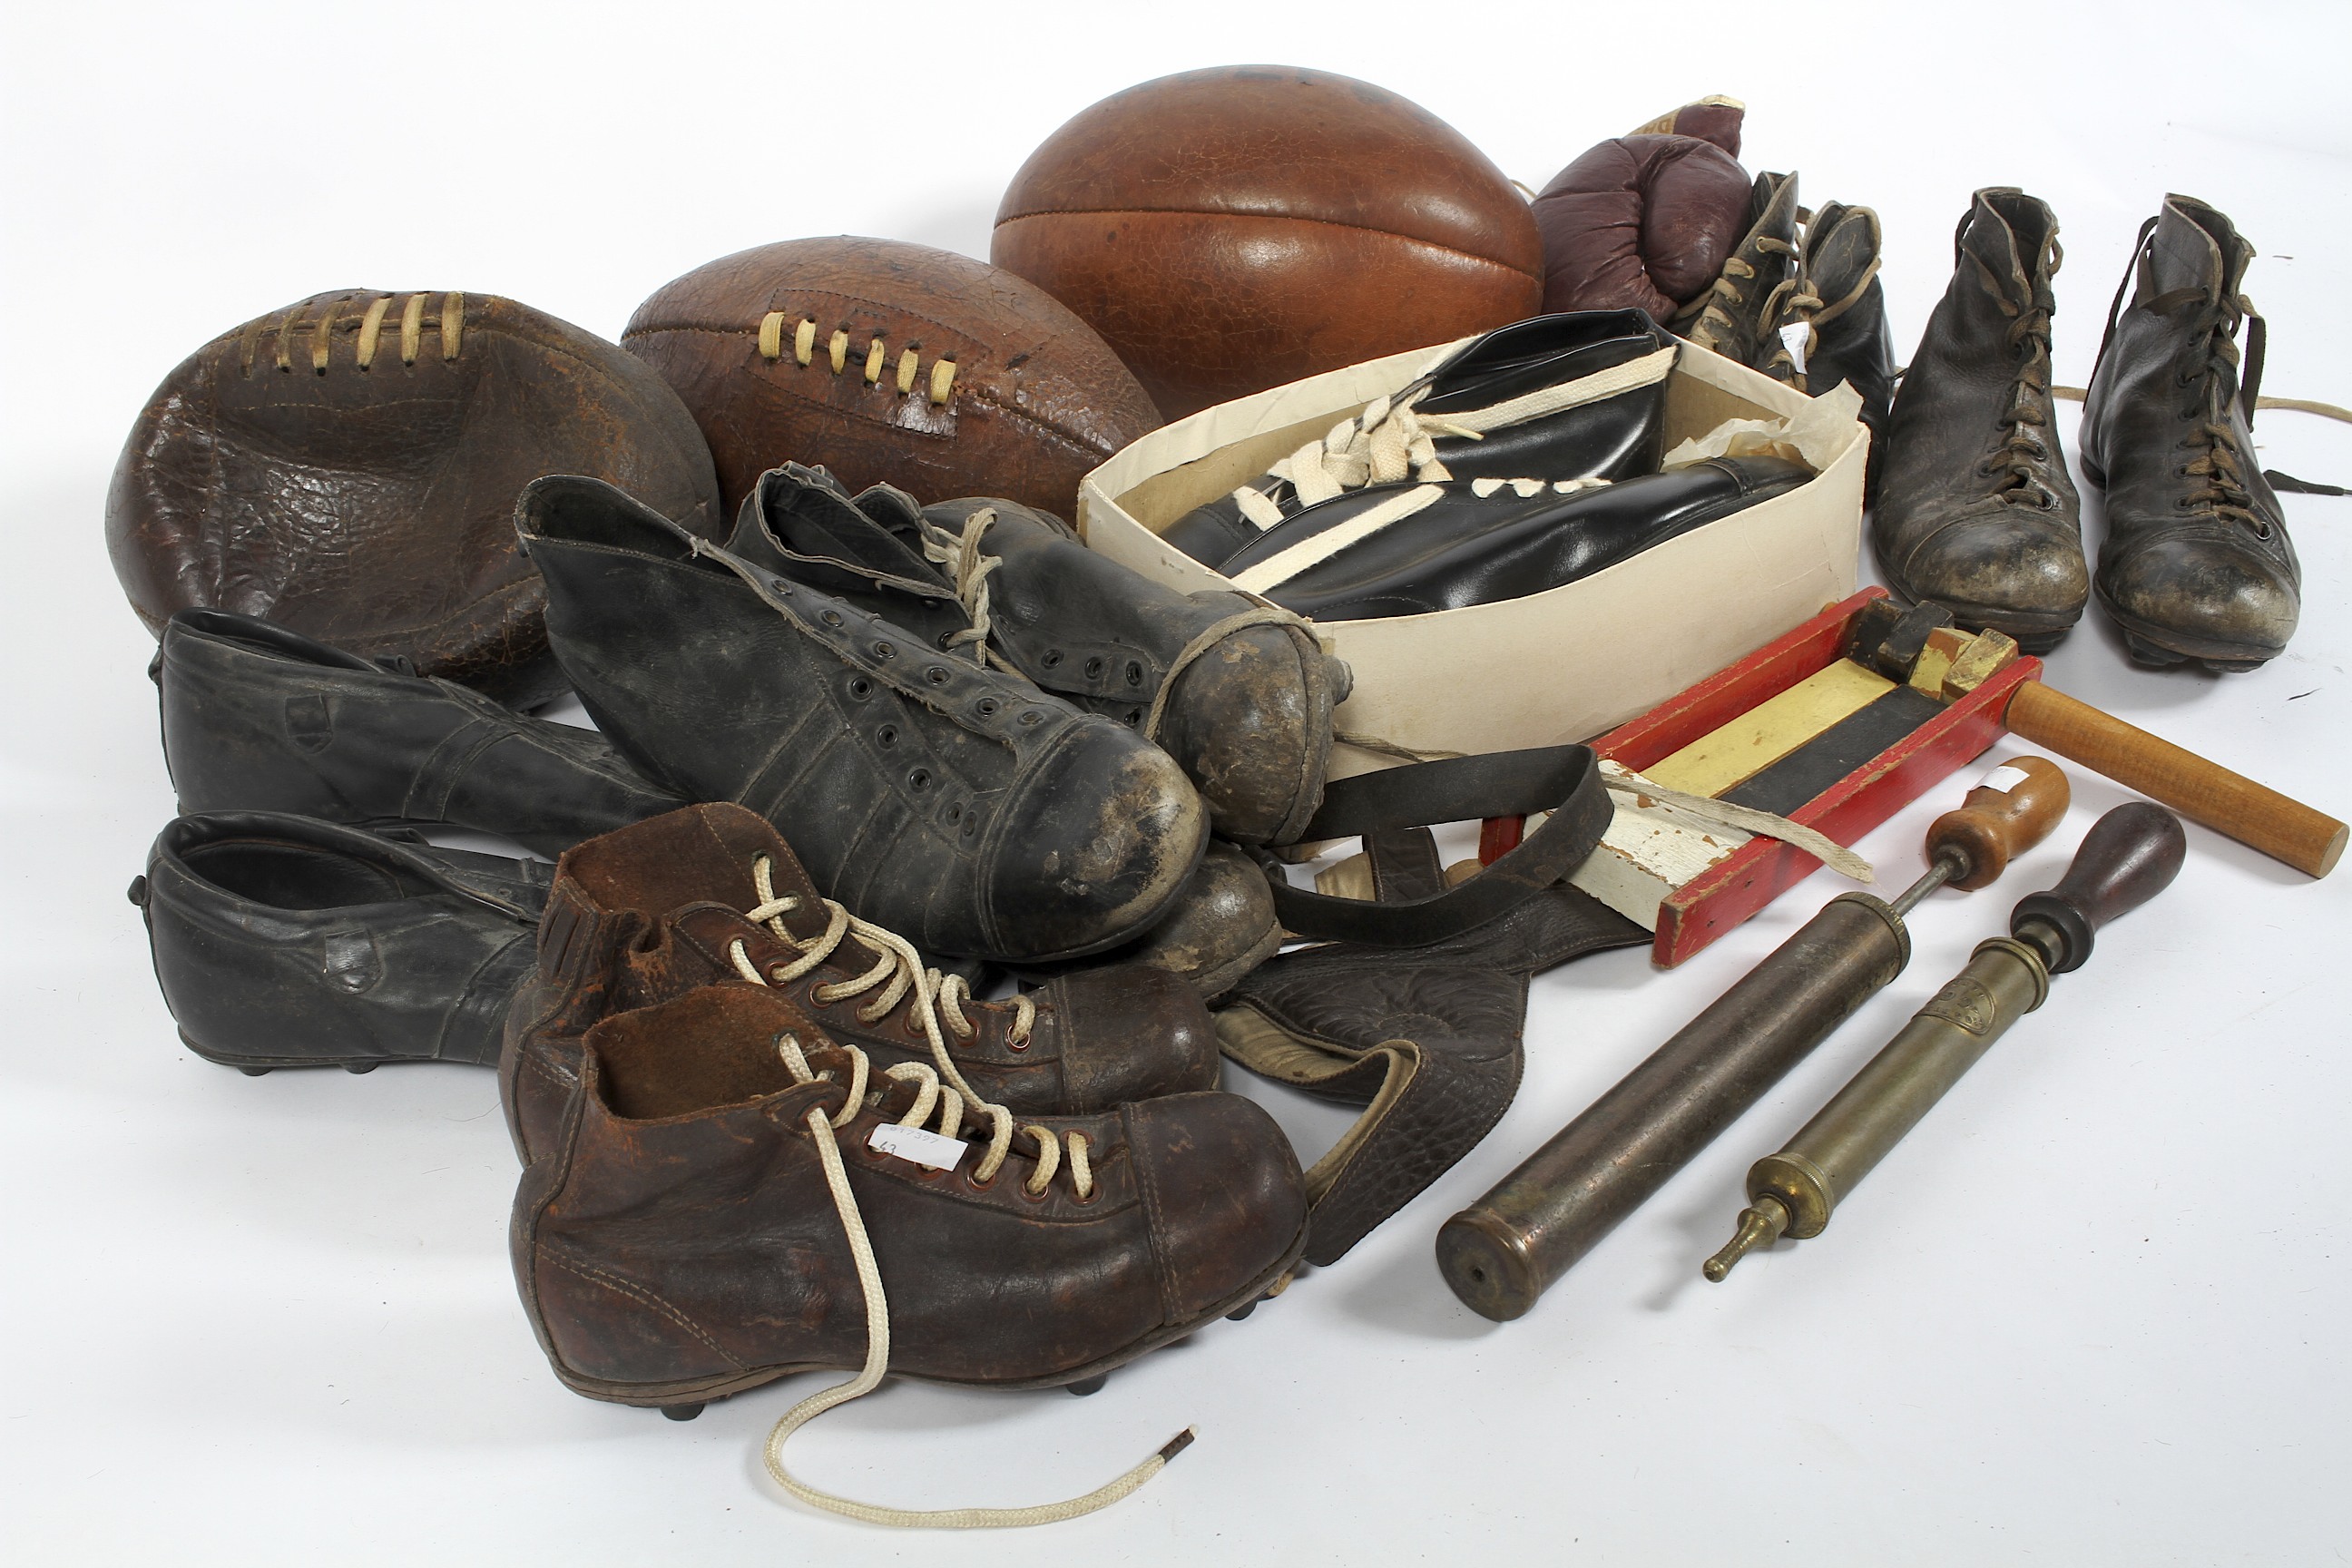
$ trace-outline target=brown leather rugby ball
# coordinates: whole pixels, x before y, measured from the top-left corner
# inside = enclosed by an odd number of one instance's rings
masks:
[[[763,471],[789,461],[824,467],[853,489],[887,481],[926,502],[972,496],[1003,497],[1068,519],[1083,475],[1160,421],[1149,397],[1116,355],[1085,323],[1037,288],[983,262],[917,244],[845,237],[782,241],[715,260],[661,288],[636,310],[621,342],[674,386],[707,437],[729,508],[738,507]]]
[[[1041,143],[1013,179],[997,215],[990,256],[997,264],[1038,284],[1094,326],[1134,372],[1168,418],[1332,369],[1495,328],[1538,313],[1544,279],[1542,246],[1527,204],[1499,170],[1453,128],[1406,99],[1354,79],[1299,68],[1251,65],[1200,70],[1149,81],[1087,108]]]
[[[110,554],[135,612],[156,636],[177,609],[204,605],[260,616],[364,658],[407,657],[422,673],[458,679],[521,707],[546,701],[565,689],[543,629],[543,584],[518,547],[512,511],[527,483],[552,473],[589,474],[620,487],[701,534],[726,532],[709,453],[688,414],[660,378],[610,342],[514,300],[479,294],[351,290],[321,294],[247,322],[199,349],[165,379],[135,425],[113,474],[105,513]]]

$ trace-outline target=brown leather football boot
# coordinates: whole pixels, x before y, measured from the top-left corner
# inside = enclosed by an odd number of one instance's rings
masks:
[[[2146,226],[2116,301],[2087,395],[2080,437],[2084,474],[2105,490],[2106,531],[2099,553],[2095,587],[2137,661],[2162,666],[2193,660],[2219,672],[2256,668],[2282,651],[2299,619],[2300,569],[2280,504],[2259,468],[2250,432],[2263,364],[2263,324],[2240,289],[2253,249],[2225,216],[2203,202],[2175,195]],[[2242,324],[2248,330],[2242,385],[2236,337]]]
[[[704,804],[667,814],[578,845],[559,861],[540,938],[538,968],[510,1011],[500,1066],[502,1098],[518,1151],[528,1163],[551,1138],[554,1120],[577,1077],[582,1034],[603,1017],[718,983],[773,987],[838,1040],[866,1049],[884,1067],[921,1060],[966,1098],[1003,1103],[1021,1113],[1086,1113],[1133,1100],[1216,1087],[1219,1068],[1213,1026],[1194,987],[1169,971],[1127,963],[1066,974],[1003,1002],[977,1001],[959,976],[927,968],[908,943],[818,894],[785,841],[757,814],[730,804]]]
[[[1307,1207],[1296,1159],[1274,1121],[1242,1097],[1213,1092],[1159,1099],[1099,1115],[1015,1123],[1001,1107],[968,1107],[922,1062],[882,1069],[856,1048],[834,1045],[774,990],[715,985],[597,1024],[584,1037],[579,1077],[558,1118],[556,1139],[521,1178],[509,1235],[525,1310],[559,1378],[578,1394],[689,1418],[706,1402],[805,1371],[863,1367],[857,1379],[803,1401],[778,1424],[766,1450],[775,1478],[805,1501],[885,1523],[947,1523],[951,1520],[854,1505],[803,1486],[782,1469],[780,1447],[798,1425],[895,1373],[962,1385],[1094,1391],[1109,1371],[1222,1315],[1245,1312],[1294,1265],[1306,1241]],[[1159,1468],[1150,1459],[1120,1481],[1062,1508],[1075,1512],[1112,1500]],[[1028,1510],[968,1522],[1019,1523]],[[957,1137],[975,1108],[973,1142]]]

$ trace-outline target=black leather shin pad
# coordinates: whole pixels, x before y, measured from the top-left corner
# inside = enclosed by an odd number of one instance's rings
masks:
[[[1523,1070],[1522,1037],[1529,976],[1587,952],[1647,942],[1652,935],[1578,889],[1561,884],[1540,889],[1496,920],[1413,949],[1338,942],[1269,960],[1237,984],[1215,1016],[1221,1045],[1228,1058],[1262,1075],[1325,1098],[1367,1107],[1360,1118],[1306,1176],[1312,1214],[1306,1260],[1320,1267],[1335,1261],[1466,1154],[1496,1123],[1515,1095]],[[1444,892],[1443,870],[1428,830],[1414,827],[1366,835],[1380,902],[1413,904]]]

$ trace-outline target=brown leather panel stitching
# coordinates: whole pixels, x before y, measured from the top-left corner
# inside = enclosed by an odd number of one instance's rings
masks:
[[[666,1318],[705,1346],[734,1370],[747,1370],[747,1364],[730,1353],[688,1316],[650,1291],[619,1277],[567,1258],[551,1243],[541,1241],[536,1244],[541,1260],[627,1298]]]

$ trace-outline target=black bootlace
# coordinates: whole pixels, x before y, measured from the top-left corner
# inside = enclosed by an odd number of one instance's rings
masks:
[[[2208,512],[2219,521],[2239,523],[2265,542],[2273,537],[2273,523],[2260,512],[2247,482],[2240,428],[2231,422],[2221,387],[2239,381],[2238,404],[2242,425],[2250,431],[2257,405],[2266,343],[2266,323],[2243,294],[2223,295],[2207,325],[2201,360],[2186,352],[2175,383],[2182,389],[2196,388],[2197,401],[2183,414],[2201,417],[2180,446],[2194,456],[2176,470],[2177,476],[2202,482],[2174,500],[2178,510]],[[2103,361],[2114,335],[2125,296],[2144,262],[2158,219],[2151,216],[2141,227],[2132,268],[2127,268],[2114,300],[2099,357]],[[2203,288],[2191,286],[2169,290],[2148,300],[2144,308],[2158,316],[2210,299]],[[2242,380],[2239,376],[2242,357],[2235,340],[2241,322],[2248,326]]]
[[[2242,359],[2235,339],[2241,321],[2250,323],[2244,377],[2239,395],[2241,416],[2250,426],[2261,374],[2264,331],[2263,319],[2242,294],[2223,300],[2206,331],[2203,358],[2176,378],[2184,388],[2196,387],[2199,400],[2188,412],[2204,416],[2182,443],[2194,456],[2177,470],[2180,477],[2201,481],[2174,501],[2178,510],[2208,511],[2217,519],[2239,523],[2267,542],[2273,531],[2248,486],[2239,426],[2230,420],[2222,389],[2237,379]],[[2200,288],[2169,291],[2148,303],[2151,310],[2161,313],[2206,298]]]

